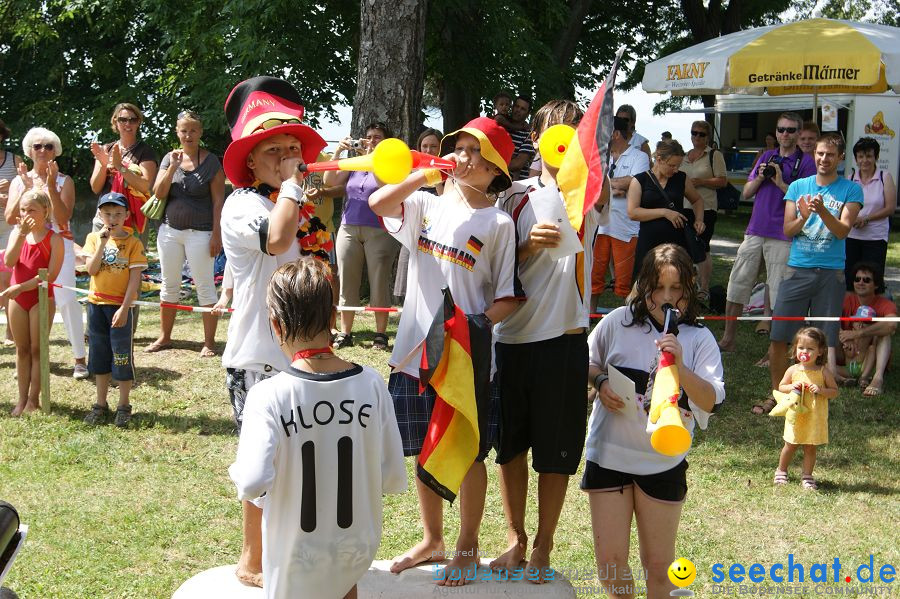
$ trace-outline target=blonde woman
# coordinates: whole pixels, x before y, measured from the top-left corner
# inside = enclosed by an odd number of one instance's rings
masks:
[[[157,243],[163,279],[160,297],[162,302],[178,303],[183,263],[187,259],[197,292],[199,305],[210,308],[217,300],[214,278],[214,259],[221,249],[220,216],[224,204],[225,176],[219,158],[200,146],[203,129],[202,119],[196,113],[186,110],[178,114],[175,131],[182,147],[168,153],[162,160],[154,188],[155,195],[160,199],[166,199],[165,212],[158,232]],[[175,321],[176,309],[163,307],[160,316],[161,336],[144,350],[151,353],[171,348],[171,336]],[[204,344],[200,352],[201,357],[215,357],[215,336],[218,317],[212,313],[203,313]]]

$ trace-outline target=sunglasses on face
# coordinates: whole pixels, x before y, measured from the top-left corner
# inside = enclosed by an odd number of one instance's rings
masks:
[[[117,117],[117,122],[121,124],[125,124],[132,123],[132,124],[137,123],[140,121],[139,117]]]
[[[856,283],[861,283],[868,284],[872,282],[872,278],[867,276],[856,276],[855,279],[854,279]]]
[[[261,123],[254,131],[267,130],[272,128],[278,126],[285,124],[300,124],[300,119],[282,119],[272,118],[274,119],[269,119]]]
[[[691,136],[704,137],[708,136],[706,132],[693,130],[690,132]]]
[[[32,149],[35,151],[38,151],[42,149],[47,151],[51,151],[55,150],[55,146],[50,143],[41,144],[37,143],[32,145]]]
[[[799,128],[795,127],[777,127],[777,129],[776,129],[778,133],[786,133],[793,134],[797,132]]]

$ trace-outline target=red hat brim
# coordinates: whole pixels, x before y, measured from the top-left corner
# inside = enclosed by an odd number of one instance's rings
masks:
[[[251,186],[255,178],[246,163],[247,156],[258,143],[270,137],[281,134],[294,136],[301,142],[301,152],[304,162],[308,164],[316,161],[320,152],[327,146],[326,142],[317,132],[307,125],[299,123],[286,123],[275,127],[257,132],[232,142],[226,150],[223,161],[223,168],[226,176],[235,188]]]

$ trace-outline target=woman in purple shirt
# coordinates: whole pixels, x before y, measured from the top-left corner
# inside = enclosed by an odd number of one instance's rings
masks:
[[[377,189],[383,185],[372,172],[329,171],[324,174],[324,182],[326,186],[339,189],[345,196],[341,224],[336,237],[336,248],[339,276],[341,306],[360,306],[360,293],[363,265],[367,267],[370,295],[369,305],[373,307],[390,307],[390,282],[392,267],[399,251],[399,244],[384,230],[379,219],[369,207],[368,198]],[[370,154],[380,142],[392,135],[383,122],[375,122],[366,127],[366,137],[359,140],[357,152],[361,154]],[[355,312],[341,312],[340,331],[335,337],[333,345],[336,349],[353,345],[352,328]],[[375,312],[376,327],[373,348],[384,350],[388,348],[388,338],[386,333],[388,312]],[[338,160],[341,154],[353,148],[356,141],[348,136],[338,144],[333,159]]]

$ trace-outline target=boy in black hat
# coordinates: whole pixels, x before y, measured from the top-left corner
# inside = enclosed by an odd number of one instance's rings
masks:
[[[105,423],[110,414],[107,399],[110,377],[119,382],[119,400],[115,416],[115,425],[122,428],[127,427],[132,412],[129,397],[134,377],[132,342],[132,304],[137,297],[142,272],[147,266],[143,245],[124,224],[129,215],[127,200],[120,192],[110,192],[100,197],[98,203],[98,215],[104,226],[100,231],[88,234],[82,250],[88,272],[91,276],[88,309],[89,356],[88,369],[95,377],[98,399],[84,420],[86,424],[97,425]]]

